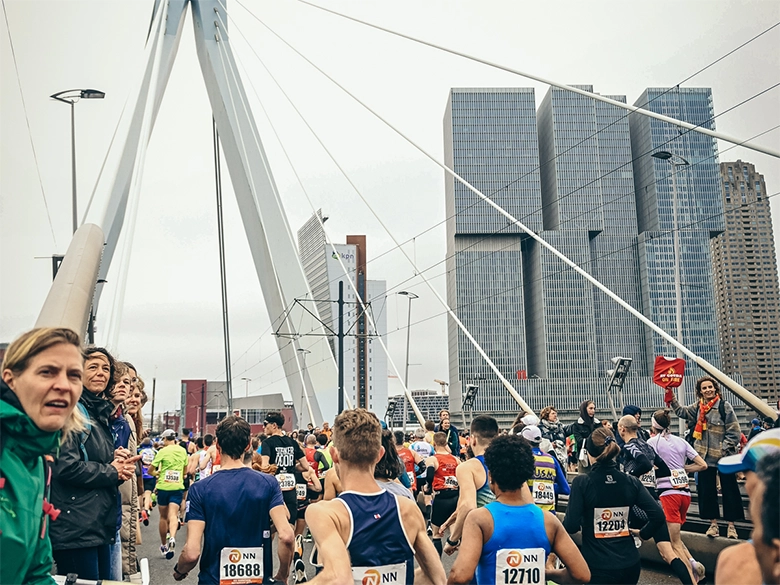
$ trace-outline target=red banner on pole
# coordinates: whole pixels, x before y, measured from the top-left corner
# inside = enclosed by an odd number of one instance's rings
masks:
[[[678,387],[682,384],[685,366],[685,360],[679,358],[671,359],[661,356],[657,356],[655,362],[653,379],[654,383],[665,389],[674,388]]]

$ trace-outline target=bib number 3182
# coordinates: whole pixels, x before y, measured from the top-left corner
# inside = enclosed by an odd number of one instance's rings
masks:
[[[234,548],[226,547],[221,550],[220,557],[220,585],[259,584],[263,583],[263,547]]]
[[[545,564],[546,556],[544,548],[535,548],[531,549],[501,549],[496,552],[496,585],[542,585],[545,581]]]

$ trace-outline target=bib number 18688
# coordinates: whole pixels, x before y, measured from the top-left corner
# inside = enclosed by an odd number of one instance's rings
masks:
[[[226,547],[221,550],[220,557],[220,585],[259,584],[263,583],[263,547],[232,548]]]

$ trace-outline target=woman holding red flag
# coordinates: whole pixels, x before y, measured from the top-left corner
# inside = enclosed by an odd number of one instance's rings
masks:
[[[706,533],[708,537],[715,537],[720,535],[717,521],[720,517],[716,480],[719,474],[723,501],[723,515],[728,524],[727,535],[731,540],[739,538],[733,522],[744,519],[741,497],[735,474],[724,474],[718,471],[717,463],[720,458],[738,453],[741,430],[732,406],[722,398],[721,391],[716,380],[710,377],[703,377],[696,382],[696,402],[688,406],[681,406],[677,400],[671,397],[670,405],[677,416],[686,420],[690,431],[694,449],[708,465],[708,469],[698,472],[699,514],[702,519],[708,519],[712,522]]]

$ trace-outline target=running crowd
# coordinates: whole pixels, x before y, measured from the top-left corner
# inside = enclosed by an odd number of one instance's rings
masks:
[[[715,583],[780,584],[780,429],[766,429],[756,420],[745,446],[735,414],[714,379],[705,376],[696,383],[696,403],[686,406],[666,395],[667,408],[652,413],[649,432],[641,426],[642,410],[630,405],[613,425],[597,420],[593,401],[583,402],[577,422],[564,428],[552,406],[539,413],[520,413],[511,429],[503,431],[491,415],[474,416],[467,434],[458,432],[445,411],[410,436],[388,430],[375,414],[363,409],[346,410],[320,429],[286,432],[284,414],[267,412],[263,435],[253,437],[248,422],[232,415],[219,422],[213,435],[180,438],[173,429],[151,438],[139,414],[146,400],[143,382],[132,364],[117,360],[103,348],[82,349],[79,337],[69,329],[33,329],[10,344],[3,360],[0,390],[0,583],[54,583],[52,574],[77,574],[80,579],[140,581],[136,548],[155,505],[159,511],[160,555],[172,562],[172,580],[181,581],[199,565],[198,582],[230,584],[307,581],[307,563],[314,583],[477,583],[506,585],[556,583],[638,583],[641,569],[639,546],[651,538],[672,573],[684,584],[696,584],[705,578],[704,566],[693,558],[680,535],[691,501],[691,481],[697,485],[700,517],[711,521],[707,537],[720,536],[720,491],[727,538],[737,538],[735,523],[744,519],[739,481],[744,476],[753,527],[752,540],[726,548],[718,560]],[[673,434],[674,415],[687,422],[685,439]],[[186,543],[177,547],[176,535],[183,522],[187,523]],[[569,498],[562,522],[556,513],[559,498]],[[440,557],[458,553],[448,575]],[[313,541],[311,556],[304,560],[305,540]],[[578,469],[570,486],[565,474]],[[580,533],[580,546],[570,536]]]

